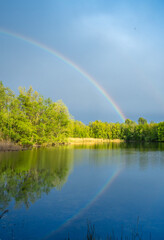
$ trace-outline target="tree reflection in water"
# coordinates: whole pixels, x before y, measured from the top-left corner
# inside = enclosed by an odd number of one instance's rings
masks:
[[[54,188],[59,189],[63,186],[67,179],[73,167],[73,150],[66,147],[59,148],[45,149],[34,150],[21,152],[15,152],[1,153],[0,156],[0,213],[4,211],[7,207],[12,199],[15,201],[15,207],[19,207],[23,204],[28,208],[33,203],[42,196],[43,192],[47,194]]]

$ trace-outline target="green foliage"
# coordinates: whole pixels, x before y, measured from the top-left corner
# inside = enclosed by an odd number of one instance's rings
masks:
[[[125,124],[131,125],[136,123],[135,122],[129,119],[126,119],[125,122]]]
[[[89,131],[89,127],[85,125],[85,124],[80,121],[74,120],[76,121],[72,121],[71,123],[70,130],[71,128],[70,136],[76,138],[76,137],[79,138],[86,138],[90,137]]]
[[[96,138],[106,138],[106,139],[110,137],[108,137],[107,124],[100,121],[94,121],[96,122],[92,122],[89,124],[90,130],[90,136]],[[110,129],[108,129],[109,131],[109,135],[110,133]]]
[[[90,136],[95,138],[114,139],[122,139],[126,141],[143,141],[147,142],[160,141],[164,141],[164,123],[156,124],[158,123],[152,123],[148,124],[146,120],[142,118],[141,117],[141,121],[139,121],[140,125],[129,119],[127,119],[124,124],[116,123],[103,123],[100,121],[96,121],[89,124],[90,130]]]
[[[164,141],[164,122],[160,122],[162,123],[159,123],[158,128],[158,137],[159,141]]]
[[[63,142],[65,138],[68,134],[68,127],[70,119],[70,116],[67,108],[62,101],[52,102],[52,100],[48,99],[45,100],[38,92],[34,91],[31,86],[26,92],[26,88],[19,88],[19,95],[15,97],[10,89],[4,87],[1,81],[0,83],[0,136],[1,140],[10,140],[18,143],[22,145],[30,146],[36,144],[50,143],[53,144],[57,142]]]
[[[4,87],[3,83],[0,81],[0,141],[5,140],[15,142],[22,145],[29,146],[36,144],[48,144],[52,145],[65,142],[67,137],[82,138],[90,138],[88,137],[107,139],[122,139],[126,141],[145,141],[149,142],[154,141],[164,141],[164,122],[159,123],[159,124],[152,122],[148,124],[146,119],[141,117],[138,119],[138,123],[126,118],[125,123],[109,123],[100,121],[90,122],[88,126],[81,122],[72,119],[67,108],[62,101],[53,102],[51,99],[45,99],[31,87],[27,90],[24,88],[19,87],[19,95],[15,96],[13,92],[8,88]]]
[[[147,124],[147,120],[141,117],[138,119],[138,124],[145,125],[143,124]]]

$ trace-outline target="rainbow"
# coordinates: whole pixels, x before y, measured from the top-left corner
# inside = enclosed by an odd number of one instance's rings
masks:
[[[52,239],[50,238],[54,239],[55,234],[61,231],[62,231],[62,229],[66,227],[75,220],[81,216],[79,215],[81,215],[95,203],[104,193],[112,184],[115,180],[120,174],[123,170],[125,168],[120,168],[113,172],[113,173],[109,178],[105,184],[103,186],[89,201],[88,203],[78,210],[78,212],[69,218],[57,229],[52,232],[47,236],[43,239],[45,240]]]
[[[119,107],[116,103],[112,98],[98,82],[90,75],[84,70],[71,60],[66,57],[57,51],[39,42],[27,37],[23,36],[20,34],[9,31],[5,29],[0,28],[0,34],[7,35],[7,36],[16,38],[16,39],[25,41],[27,43],[37,47],[45,51],[54,56],[63,62],[71,67],[79,73],[91,83],[105,98],[112,106],[114,109],[118,114],[123,122],[124,122],[126,118],[125,116]]]

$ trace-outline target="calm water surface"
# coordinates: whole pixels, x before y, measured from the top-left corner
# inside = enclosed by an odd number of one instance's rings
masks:
[[[149,239],[150,232],[153,240],[164,239],[164,144],[147,144],[141,145],[120,143],[107,144],[90,146],[63,147],[16,152],[0,152],[0,240],[13,239],[17,240],[28,239],[65,239],[69,235],[71,239],[85,239],[88,220],[95,225],[97,235],[105,238],[110,231],[114,230],[118,237],[122,231],[128,236],[136,225],[139,216],[139,230],[143,232],[143,239]]]

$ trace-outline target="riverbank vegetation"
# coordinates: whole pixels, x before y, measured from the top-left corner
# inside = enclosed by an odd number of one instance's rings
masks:
[[[102,239],[107,240],[140,240],[147,239],[152,240],[151,233],[146,237],[147,238],[143,237],[143,233],[142,228],[141,230],[139,224],[139,220],[138,218],[136,228],[133,228],[130,233],[129,236],[127,236],[123,233],[123,229],[121,235],[122,236],[118,236],[118,235],[114,230],[110,233],[107,234],[107,237],[103,238],[99,236],[96,235],[95,226],[88,222],[87,227],[87,231],[86,238],[84,239],[89,240],[98,240]],[[67,240],[71,240],[71,237],[68,236]]]
[[[46,99],[31,87],[27,90],[21,87],[19,89],[19,94],[15,95],[13,91],[7,87],[4,86],[2,82],[0,82],[0,136],[1,146],[7,142],[8,144],[13,143],[23,146],[46,145],[54,145],[57,143],[64,143],[68,142],[68,139],[77,138],[81,138],[86,139],[91,138],[112,140],[117,139],[128,141],[151,142],[164,141],[164,122],[156,123],[153,122],[147,123],[146,119],[140,117],[137,123],[127,118],[124,123],[111,123],[99,121],[91,122],[87,125],[79,121],[73,119],[69,113],[68,109],[62,101],[53,102],[50,98]]]

